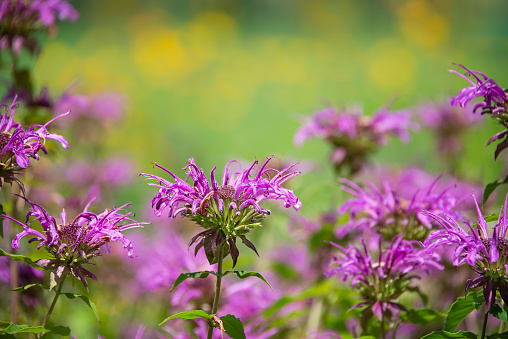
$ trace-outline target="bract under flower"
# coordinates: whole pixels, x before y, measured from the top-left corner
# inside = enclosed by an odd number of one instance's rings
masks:
[[[220,186],[215,177],[215,167],[211,170],[209,182],[202,169],[197,167],[192,157],[185,169],[188,177],[184,181],[162,166],[154,165],[164,170],[173,178],[175,182],[150,174],[142,173],[140,175],[159,182],[148,184],[160,188],[157,194],[152,200],[152,208],[158,217],[167,209],[170,217],[181,215],[194,221],[207,230],[195,235],[188,246],[197,241],[196,252],[203,247],[211,264],[217,262],[220,248],[226,243],[235,265],[239,254],[236,244],[236,238],[240,237],[243,243],[257,253],[255,246],[244,236],[253,228],[261,225],[263,219],[271,212],[260,206],[261,202],[267,200],[282,200],[284,207],[299,210],[301,206],[300,200],[288,189],[280,185],[300,172],[289,172],[296,164],[290,166],[280,171],[268,167],[269,157],[256,174],[254,170],[257,160],[247,169],[239,172],[230,173],[229,168],[235,159],[226,164]],[[191,183],[187,182],[191,178]]]

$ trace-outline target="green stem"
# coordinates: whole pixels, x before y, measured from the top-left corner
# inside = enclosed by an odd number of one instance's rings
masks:
[[[63,275],[61,279],[55,296],[50,307],[42,325],[44,327],[45,327],[52,313],[57,301],[59,297],[60,296],[64,281],[65,281],[66,275]]]
[[[485,339],[486,327],[487,327],[488,315],[488,310],[486,310],[483,323],[482,334],[481,339]]]
[[[500,334],[504,332],[505,330],[506,323],[505,322],[501,320],[500,324],[499,331],[498,333]],[[502,300],[501,302],[503,306],[503,309],[506,310],[506,305]]]
[[[220,293],[222,276],[223,262],[223,252],[224,244],[226,243],[221,243],[218,255],[217,281],[216,284],[216,289],[213,304],[212,310],[211,314],[215,315],[217,313]],[[207,339],[212,339],[212,336],[214,327],[210,326],[208,332],[208,334]]]
[[[381,315],[381,327],[382,339],[386,339],[386,335],[384,327],[384,322],[385,324],[384,318],[385,320],[384,314],[384,310]]]
[[[19,292],[10,291],[10,296],[10,319],[12,323],[18,323],[19,303]],[[10,260],[10,285],[11,291],[19,286],[18,262],[14,260]],[[18,209],[17,204],[19,199],[15,196],[12,196],[11,201],[11,216],[15,219],[19,219],[18,213]],[[13,239],[16,235],[16,224],[12,222],[9,228],[9,235],[8,239]],[[12,247],[11,253],[16,255],[16,250]],[[19,193],[13,187],[12,193]],[[5,191],[7,196],[9,194]]]

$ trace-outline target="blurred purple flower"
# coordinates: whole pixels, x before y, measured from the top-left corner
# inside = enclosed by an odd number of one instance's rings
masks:
[[[86,118],[101,121],[102,124],[117,121],[123,118],[126,107],[126,102],[127,100],[122,94],[114,92],[100,93],[89,96],[74,94],[68,89],[63,95],[55,100],[54,109],[55,112],[64,111],[71,111],[73,119]]]
[[[446,196],[451,196],[455,201],[452,212],[449,211],[444,213],[456,215],[460,219],[460,215],[455,212],[463,214],[468,213],[474,207],[474,203],[468,198],[472,192],[483,192],[484,188],[477,183],[459,180],[445,174],[440,174],[438,181],[436,176],[416,167],[405,168],[398,170],[391,167],[378,167],[372,171],[365,174],[365,178],[375,178],[374,184],[381,186],[385,181],[389,183],[391,189],[404,199],[411,200],[414,195],[421,190],[432,186],[432,190],[437,195],[445,192]]]
[[[406,111],[390,112],[386,109],[382,109],[370,116],[364,116],[360,108],[356,108],[339,111],[331,107],[318,112],[298,129],[294,137],[294,142],[298,147],[305,141],[314,137],[324,139],[333,147],[331,159],[337,170],[347,166],[351,174],[358,172],[365,164],[369,155],[380,147],[385,145],[389,135],[397,136],[406,143],[409,139],[411,130],[417,130],[419,126],[410,120],[410,113]]]
[[[23,264],[16,264],[18,274],[17,279],[20,286],[37,283],[43,283],[44,271],[39,270]],[[29,310],[35,309],[43,299],[40,290],[34,289],[23,291],[21,297],[22,305]],[[4,287],[10,290],[11,276],[11,259],[7,257],[0,257],[0,290]]]
[[[206,270],[211,270],[205,256],[198,254],[195,259],[187,250],[187,244],[177,230],[173,227],[158,227],[153,229],[155,233],[152,237],[140,232],[135,232],[130,238],[136,243],[138,248],[136,258],[128,261],[129,265],[134,266],[135,277],[132,288],[133,293],[155,292],[161,289],[165,291],[172,286],[182,272],[194,272]],[[189,279],[183,283],[169,295],[171,305],[182,310],[189,310],[210,302],[210,293],[213,289],[212,282],[208,279]]]
[[[71,94],[66,92],[60,97],[55,100],[54,107],[54,111],[57,112],[68,111],[72,112],[72,118],[78,117],[85,113],[86,110],[89,105],[90,100],[87,96],[81,95],[77,95]]]
[[[185,168],[187,175],[186,181],[181,179],[171,172],[158,164],[156,166],[166,171],[176,181],[173,183],[163,178],[150,174],[143,173],[139,175],[150,179],[154,179],[159,182],[148,184],[160,188],[157,194],[152,200],[152,207],[156,215],[160,216],[164,210],[168,208],[169,216],[173,218],[180,214],[184,217],[189,218],[206,229],[194,236],[190,242],[189,246],[201,238],[197,243],[196,251],[203,247],[208,259],[211,264],[217,262],[218,253],[223,244],[228,247],[235,267],[239,253],[236,244],[236,237],[240,237],[243,243],[257,253],[256,247],[244,236],[253,228],[261,225],[262,220],[270,214],[269,210],[260,207],[259,203],[265,200],[283,200],[284,207],[299,210],[302,204],[292,191],[281,186],[286,181],[300,172],[289,172],[296,164],[290,166],[280,171],[272,168],[266,168],[271,158],[267,159],[255,176],[251,177],[253,169],[257,163],[257,159],[248,169],[230,174],[229,167],[235,160],[228,162],[225,167],[221,185],[216,181],[214,172],[216,167],[212,169],[209,182],[202,169],[197,168],[193,158],[189,158],[189,163]],[[192,184],[187,182],[188,178],[192,179]]]
[[[413,185],[410,194],[400,194],[392,188],[388,180],[383,180],[381,190],[369,181],[364,189],[353,182],[346,179],[341,179],[342,184],[341,188],[354,196],[338,208],[339,215],[349,212],[349,223],[337,231],[337,237],[342,238],[350,231],[365,231],[369,233],[374,231],[380,234],[385,238],[390,239],[401,233],[406,240],[424,240],[432,228],[432,220],[422,210],[428,210],[438,214],[445,213],[452,214],[457,217],[462,216],[457,212],[452,211],[457,202],[457,198],[446,189],[435,192],[434,188],[440,177],[439,175],[433,182],[428,183],[424,186]],[[410,185],[401,178],[399,180],[399,185],[406,188]],[[409,175],[410,180],[414,179]]]
[[[478,216],[478,223],[472,226],[466,223],[470,231],[464,230],[452,216],[441,217],[431,212],[426,213],[435,220],[445,229],[435,231],[427,237],[424,243],[428,253],[432,253],[444,245],[450,245],[455,247],[453,262],[454,266],[460,266],[467,263],[480,277],[466,281],[466,290],[477,287],[482,286],[487,311],[495,301],[498,289],[504,302],[508,304],[508,258],[506,233],[508,229],[508,218],[507,214],[508,200],[508,194],[504,206],[501,210],[497,222],[492,231],[492,236],[489,235],[486,221],[482,214],[474,197]]]
[[[55,259],[41,259],[37,261],[41,267],[53,267],[58,277],[69,272],[82,282],[85,287],[87,287],[85,276],[97,280],[94,274],[82,267],[83,264],[90,264],[93,257],[99,256],[101,246],[109,252],[108,244],[119,240],[128,251],[128,256],[133,257],[133,245],[121,232],[129,228],[138,227],[145,223],[137,222],[130,217],[134,214],[130,212],[123,214],[123,209],[131,204],[126,204],[112,210],[108,209],[98,215],[88,211],[89,206],[95,199],[89,202],[82,213],[78,214],[72,221],[68,220],[64,209],[61,214],[61,224],[57,224],[56,220],[41,206],[23,197],[31,206],[24,223],[6,215],[4,217],[22,226],[24,230],[17,234],[12,241],[13,249],[19,249],[21,239],[26,236],[32,236],[29,242],[39,242],[37,249],[45,248]],[[42,233],[31,226],[36,220],[42,225]]]
[[[104,161],[96,162],[80,160],[72,161],[66,169],[64,175],[67,182],[72,182],[74,185],[87,187],[93,184],[98,184],[110,188],[114,186],[120,186],[127,185],[132,179],[134,175],[133,164],[129,159],[120,157],[112,157]]]
[[[428,272],[432,269],[440,269],[444,268],[438,263],[439,258],[438,254],[426,254],[425,249],[420,248],[421,242],[403,240],[400,235],[393,239],[388,249],[380,249],[377,258],[372,258],[363,240],[363,253],[359,248],[349,245],[347,249],[336,244],[330,243],[340,250],[331,263],[334,268],[325,273],[329,277],[338,274],[344,281],[350,279],[353,287],[357,290],[364,301],[354,306],[356,307],[367,306],[378,319],[398,319],[401,310],[407,311],[405,307],[396,301],[407,289],[413,280],[419,277],[418,272]]]
[[[307,339],[341,339],[342,337],[338,334],[334,332],[330,331],[326,331],[322,332],[316,332],[310,333],[307,337]]]
[[[42,150],[46,155],[47,153],[45,146],[46,139],[52,139],[57,141],[66,149],[71,148],[65,138],[60,135],[48,133],[47,126],[57,119],[68,114],[66,113],[59,115],[43,125],[33,125],[26,130],[18,123],[14,121],[14,113],[19,103],[15,98],[10,106],[4,105],[0,106],[5,109],[0,122],[0,187],[6,181],[19,181],[13,176],[21,170],[27,168],[30,164],[30,157],[39,160],[38,152]]]
[[[437,150],[439,154],[448,156],[459,153],[462,149],[462,144],[461,135],[467,131],[479,125],[483,121],[480,115],[473,114],[473,109],[469,110],[471,114],[464,114],[463,110],[455,107],[450,106],[449,102],[441,102],[433,103],[429,102],[416,107],[416,111],[423,125],[431,128],[437,138]]]
[[[0,52],[9,46],[16,56],[24,46],[32,53],[36,50],[37,44],[36,40],[32,36],[34,32],[44,27],[49,28],[51,34],[56,28],[56,19],[74,21],[78,19],[79,15],[77,11],[71,5],[68,0],[35,0],[31,1],[19,0],[0,0]]]

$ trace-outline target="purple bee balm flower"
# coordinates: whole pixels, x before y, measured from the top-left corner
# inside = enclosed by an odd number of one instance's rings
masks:
[[[439,262],[439,255],[426,253],[420,242],[403,240],[400,235],[393,239],[388,249],[380,249],[377,258],[371,256],[363,240],[363,251],[356,247],[349,245],[347,249],[336,244],[330,243],[340,250],[331,263],[335,267],[324,274],[328,276],[339,275],[344,281],[350,279],[353,287],[357,290],[364,301],[356,305],[354,308],[364,306],[370,308],[373,314],[379,319],[391,319],[398,318],[400,311],[406,311],[405,307],[396,301],[408,288],[414,279],[418,278],[418,272],[428,272],[432,269],[443,269]]]
[[[88,211],[89,206],[96,199],[93,199],[88,203],[83,212],[79,214],[72,220],[68,219],[64,209],[61,214],[61,223],[57,224],[56,219],[48,214],[43,207],[23,197],[31,206],[24,223],[9,216],[3,216],[17,223],[23,227],[23,231],[17,234],[12,241],[13,249],[19,249],[21,239],[26,236],[32,236],[29,242],[39,242],[37,249],[45,248],[53,257],[52,259],[42,259],[37,261],[39,265],[46,268],[53,267],[58,277],[71,273],[87,287],[85,276],[97,280],[94,274],[82,267],[83,264],[91,264],[90,260],[100,254],[100,248],[104,247],[109,252],[108,244],[119,240],[128,251],[128,256],[133,257],[133,245],[121,232],[130,228],[139,227],[143,224],[132,219],[133,213],[129,212],[124,214],[123,209],[131,204],[130,203],[111,210],[107,209],[99,215]],[[39,231],[31,226],[36,220],[41,224],[43,231]]]
[[[455,219],[449,216],[442,217],[430,212],[426,213],[435,220],[445,229],[436,231],[429,235],[424,243],[428,253],[432,253],[444,245],[455,246],[455,251],[453,261],[454,266],[460,266],[467,263],[480,277],[466,281],[466,290],[477,287],[482,286],[487,310],[495,302],[497,289],[504,302],[508,304],[508,256],[506,235],[508,228],[507,208],[508,204],[508,194],[504,205],[499,214],[498,220],[490,237],[486,222],[473,195],[478,215],[478,224],[472,226],[467,223],[469,231],[464,230]]]
[[[471,86],[463,88],[451,101],[452,106],[460,105],[460,107],[465,108],[472,99],[479,97],[483,97],[484,101],[475,105],[473,111],[475,111],[480,108],[482,109],[482,113],[495,113],[499,111],[506,112],[507,96],[505,92],[494,80],[487,77],[484,73],[477,71],[472,71],[462,65],[456,64],[466,70],[466,74],[462,74],[454,70],[448,70],[451,72],[458,75],[470,83]],[[476,82],[476,83],[468,77],[468,74],[472,76]]]
[[[356,108],[339,111],[331,107],[326,109],[319,111],[302,126],[296,133],[294,137],[294,145],[300,145],[305,141],[314,137],[324,139],[333,147],[331,159],[337,170],[346,167],[353,174],[359,171],[366,162],[368,156],[380,147],[385,145],[389,135],[398,136],[402,141],[407,142],[410,136],[409,131],[418,129],[418,125],[411,121],[409,112],[404,111],[390,112],[386,109],[382,109],[370,116],[364,116],[360,108]]]
[[[196,252],[203,246],[210,264],[217,263],[220,248],[227,243],[227,248],[233,260],[233,268],[236,264],[239,252],[236,246],[236,238],[239,237],[243,243],[257,253],[256,248],[245,236],[250,230],[261,225],[263,219],[270,214],[269,210],[259,207],[261,202],[267,200],[283,200],[284,207],[299,210],[302,204],[292,191],[281,186],[284,182],[301,172],[289,172],[296,164],[290,166],[280,171],[266,166],[272,158],[268,158],[255,175],[253,173],[257,160],[248,169],[230,174],[229,167],[235,160],[228,162],[225,167],[221,184],[216,181],[214,172],[216,167],[212,169],[209,182],[202,169],[197,168],[193,158],[189,158],[189,163],[185,168],[188,177],[184,181],[161,165],[154,165],[166,171],[175,181],[173,182],[151,174],[142,173],[139,175],[159,182],[148,184],[160,188],[157,194],[152,200],[152,208],[158,217],[167,209],[170,217],[181,215],[192,220],[206,229],[192,238],[189,246],[197,241]],[[186,182],[191,179],[191,183]]]
[[[453,214],[459,218],[460,214],[451,211],[457,202],[456,198],[446,190],[441,190],[437,193],[432,191],[441,176],[439,176],[423,190],[415,188],[410,195],[403,195],[393,190],[388,180],[383,180],[381,190],[369,181],[364,189],[353,182],[346,179],[339,180],[343,183],[342,189],[354,196],[338,208],[339,215],[349,211],[349,223],[337,231],[338,238],[344,237],[349,232],[356,231],[364,231],[368,233],[377,232],[387,239],[391,239],[401,233],[405,239],[418,240],[424,240],[433,228],[432,220],[422,210],[429,210],[437,214],[446,213]]]
[[[487,142],[487,146],[495,140],[505,139],[497,145],[495,152],[495,160],[504,149],[508,148],[508,97],[506,93],[494,80],[487,77],[484,73],[477,71],[472,71],[462,65],[457,64],[467,71],[465,75],[453,70],[448,71],[457,74],[469,82],[471,86],[462,89],[451,101],[452,106],[460,105],[463,108],[467,108],[468,102],[477,97],[483,97],[484,101],[478,103],[474,106],[473,111],[481,108],[482,114],[489,113],[506,129],[496,134]],[[476,83],[466,76],[471,75],[476,81]]]
[[[52,139],[57,141],[66,149],[71,148],[65,138],[60,135],[49,133],[47,129],[48,125],[57,119],[68,114],[66,113],[59,115],[43,125],[33,125],[26,130],[18,123],[14,121],[14,113],[18,103],[15,98],[13,102],[10,106],[2,105],[5,110],[1,117],[0,124],[0,186],[6,181],[18,180],[12,176],[30,165],[30,157],[39,160],[38,152],[42,150],[46,155],[47,153],[45,146],[46,139]]]
[[[31,1],[19,0],[0,0],[0,51],[10,46],[16,56],[24,46],[32,53],[36,50],[37,43],[32,34],[42,28],[49,28],[51,34],[56,28],[56,19],[74,21],[78,19],[79,15],[77,11],[71,5],[68,0],[35,0]]]

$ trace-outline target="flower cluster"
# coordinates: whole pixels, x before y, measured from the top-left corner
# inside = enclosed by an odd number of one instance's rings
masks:
[[[235,266],[239,253],[235,243],[238,236],[246,246],[257,252],[254,245],[244,236],[253,228],[261,225],[263,219],[270,214],[269,210],[260,207],[260,202],[267,200],[283,200],[285,208],[293,207],[296,211],[301,208],[301,202],[290,190],[280,185],[300,172],[289,172],[296,164],[290,166],[280,171],[267,167],[270,158],[263,164],[255,176],[252,176],[257,160],[247,169],[239,172],[229,173],[229,167],[235,160],[228,162],[225,167],[221,184],[216,181],[214,172],[216,167],[212,169],[209,182],[202,169],[197,167],[192,157],[185,169],[188,177],[184,181],[165,168],[156,164],[156,166],[166,171],[175,181],[173,182],[151,174],[141,173],[144,177],[154,179],[159,182],[148,184],[160,188],[157,194],[152,200],[152,206],[156,215],[160,216],[164,210],[168,209],[169,216],[174,218],[179,215],[189,218],[206,229],[193,237],[189,246],[200,239],[196,247],[196,253],[202,246],[211,264],[217,262],[219,253],[222,247],[226,242]],[[189,178],[192,182],[188,183]]]
[[[305,140],[315,137],[323,139],[330,143],[333,148],[331,160],[338,171],[345,166],[353,174],[357,172],[362,168],[370,154],[381,146],[385,145],[389,135],[395,135],[405,142],[409,141],[409,131],[418,129],[418,125],[411,121],[409,112],[404,111],[390,112],[386,109],[382,109],[370,116],[363,115],[361,110],[357,108],[339,111],[331,107],[326,109],[319,111],[298,130],[294,137],[294,144],[301,145]]]
[[[16,180],[14,177],[18,170],[27,168],[30,164],[30,157],[39,160],[38,152],[42,150],[46,155],[45,143],[46,139],[52,139],[57,141],[66,149],[71,147],[65,138],[60,135],[49,133],[47,129],[48,125],[57,119],[69,113],[64,113],[54,118],[43,125],[33,125],[26,130],[18,123],[14,121],[14,115],[16,108],[19,103],[15,99],[10,106],[2,106],[5,110],[2,115],[0,123],[0,187],[6,181],[11,181]]]
[[[128,251],[128,256],[133,257],[133,247],[131,243],[121,232],[132,227],[138,227],[143,224],[132,219],[133,213],[129,212],[124,214],[123,209],[131,204],[127,204],[111,210],[107,209],[98,215],[88,211],[89,206],[95,199],[89,202],[82,213],[78,214],[72,221],[68,220],[64,209],[61,214],[62,224],[57,224],[55,218],[49,215],[45,209],[36,203],[24,198],[31,206],[24,223],[9,216],[3,216],[23,226],[23,231],[17,234],[12,241],[12,246],[15,250],[20,248],[20,240],[26,236],[33,236],[28,242],[39,242],[37,249],[44,247],[52,255],[54,259],[42,259],[37,262],[40,266],[48,268],[53,267],[58,277],[70,273],[78,279],[87,287],[85,276],[97,280],[96,276],[81,265],[88,264],[92,258],[100,255],[100,248],[105,247],[107,251],[109,242],[120,241]],[[42,227],[42,232],[32,227],[32,223],[38,221]]]
[[[366,306],[379,319],[386,318],[390,319],[397,318],[401,310],[405,310],[405,307],[396,301],[399,296],[408,289],[413,279],[418,278],[417,271],[429,272],[432,268],[440,269],[444,268],[438,262],[440,257],[436,254],[427,254],[424,248],[420,248],[419,242],[403,240],[401,236],[397,236],[392,241],[388,249],[379,250],[377,260],[371,256],[363,240],[363,252],[359,248],[349,245],[347,249],[333,243],[340,251],[334,258],[332,262],[334,268],[325,273],[328,277],[339,275],[344,280],[351,279],[352,286],[357,290],[364,301],[354,307]]]
[[[401,194],[394,191],[387,180],[383,181],[381,190],[369,181],[364,189],[353,182],[346,179],[339,180],[343,183],[342,189],[354,196],[338,208],[339,215],[349,211],[350,222],[338,231],[339,237],[354,230],[380,233],[385,239],[391,239],[401,233],[405,239],[424,240],[432,228],[432,220],[422,210],[429,210],[436,214],[447,213],[460,217],[459,213],[451,211],[457,202],[456,198],[446,190],[433,193],[433,189],[440,177],[439,176],[424,190],[414,189],[411,195]]]
[[[486,221],[481,212],[475,199],[478,216],[476,227],[468,224],[469,231],[464,230],[451,216],[442,217],[430,212],[426,213],[436,220],[444,229],[433,232],[424,242],[428,253],[433,253],[444,245],[450,245],[455,247],[453,262],[454,266],[460,266],[467,263],[480,277],[468,280],[466,284],[466,290],[481,286],[483,287],[487,311],[495,301],[496,293],[498,289],[504,302],[508,304],[508,242],[506,235],[508,228],[508,217],[507,213],[508,195],[504,206],[501,210],[496,224],[490,237]]]
[[[37,43],[32,34],[36,31],[44,27],[54,30],[57,18],[61,20],[69,20],[74,21],[78,19],[79,15],[77,11],[71,5],[68,0],[35,0],[31,1],[19,0],[0,0],[0,52],[9,47],[17,56],[23,47],[27,48],[32,54],[36,49]]]

